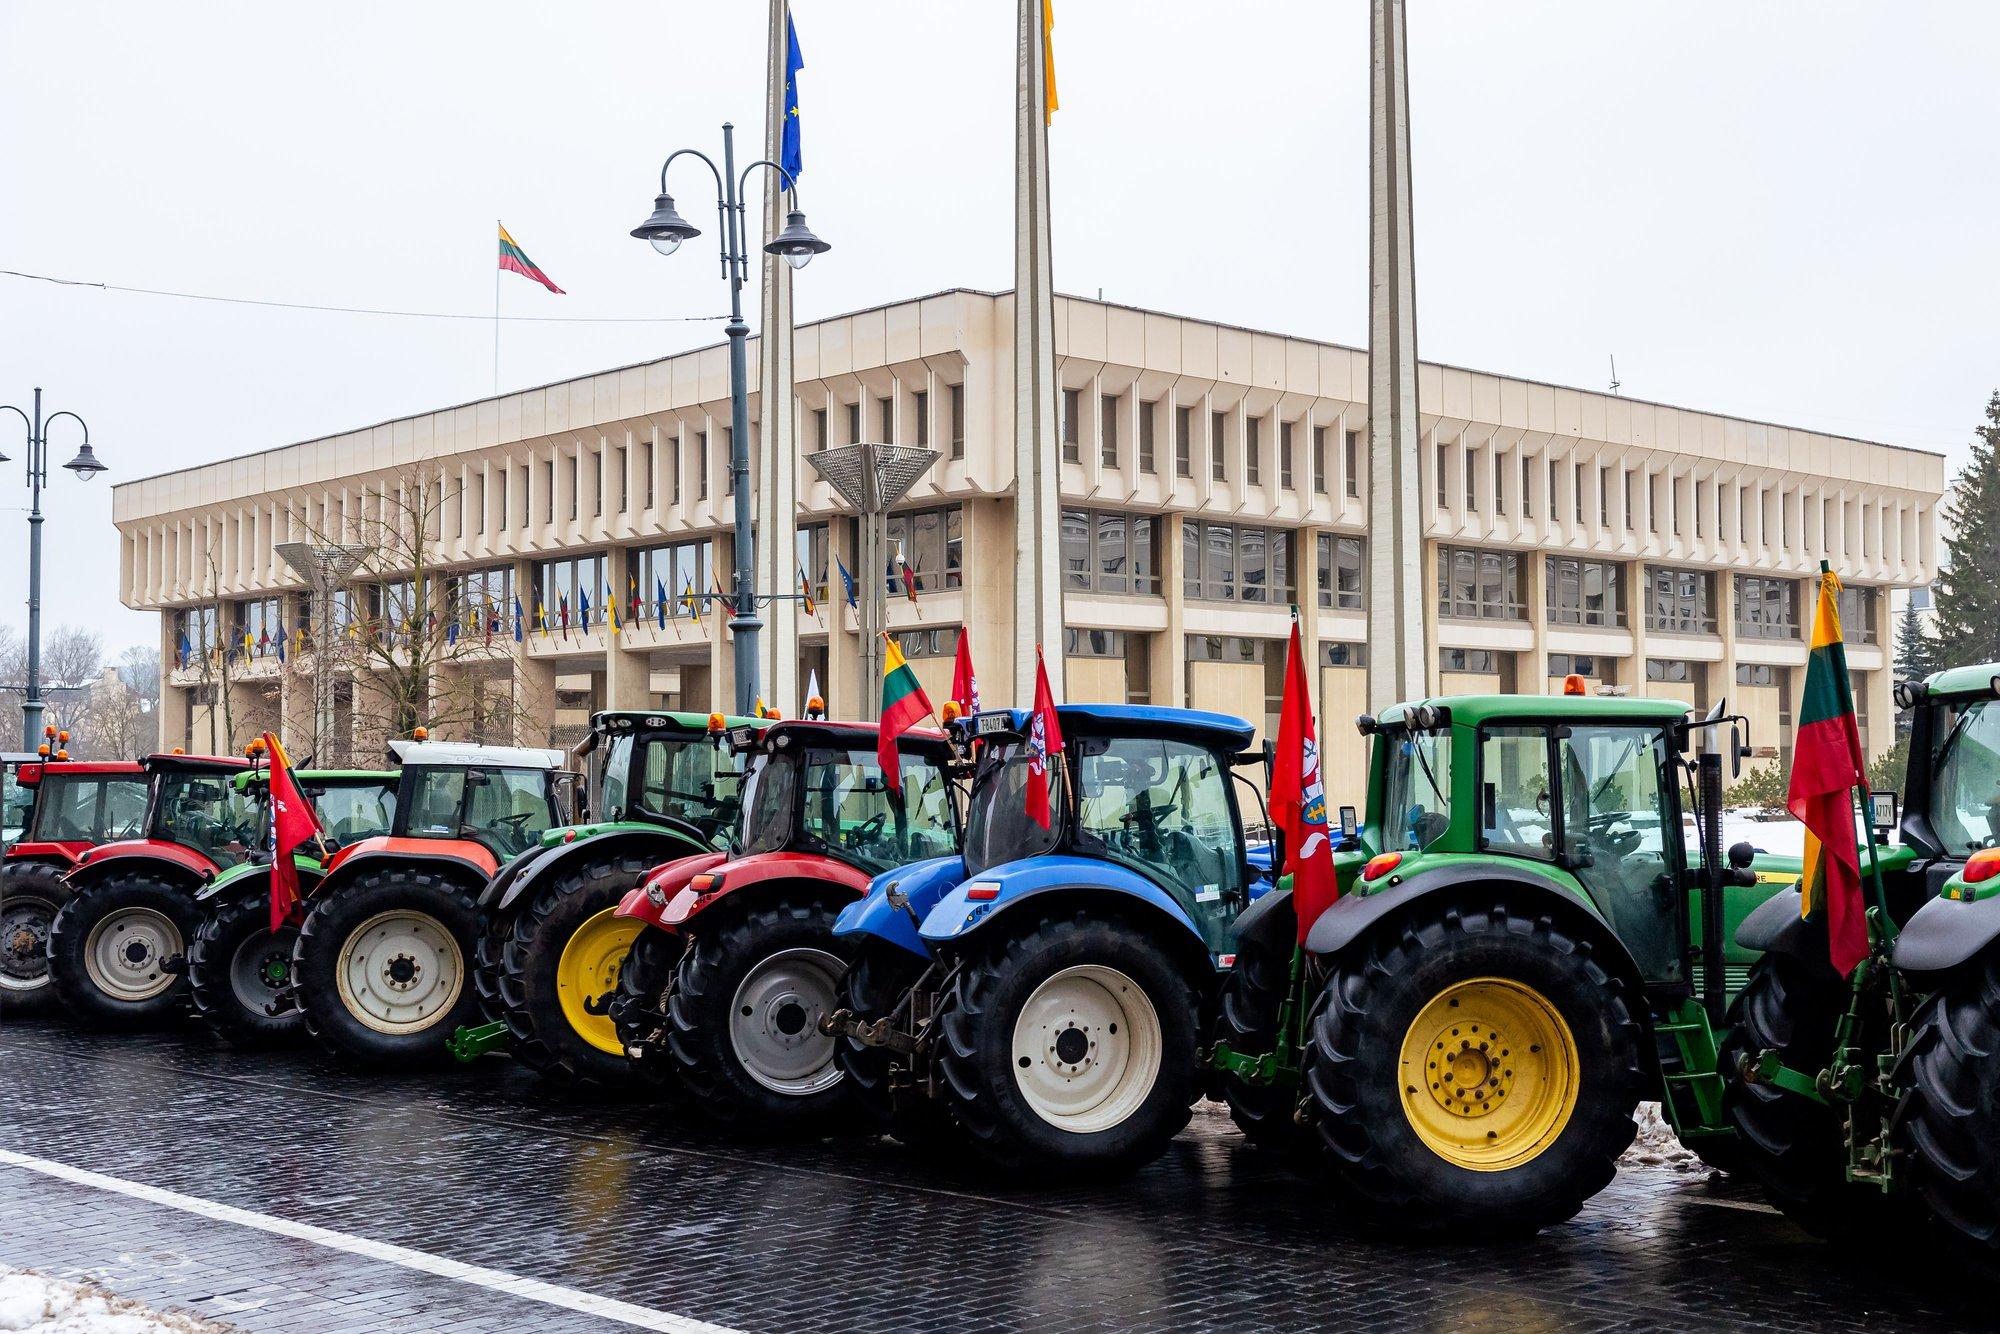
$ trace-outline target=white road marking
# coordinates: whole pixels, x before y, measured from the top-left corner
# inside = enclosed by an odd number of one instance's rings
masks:
[[[681,1334],[740,1334],[730,1328],[423,1252],[240,1208],[19,1153],[0,1148],[0,1163],[208,1218],[295,1239],[533,1301],[642,1328]]]

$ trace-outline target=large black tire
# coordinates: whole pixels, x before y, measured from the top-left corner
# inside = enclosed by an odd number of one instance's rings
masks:
[[[295,993],[310,1033],[332,1053],[362,1069],[413,1069],[439,1066],[450,1061],[447,1043],[458,1027],[479,1022],[479,1004],[470,969],[483,922],[475,888],[420,866],[386,868],[348,882],[314,900],[300,930],[293,960]],[[354,942],[369,991],[348,993],[338,973],[342,954],[358,931],[383,932],[382,916],[392,913],[417,915],[402,920],[435,937],[436,948],[391,946],[382,935]],[[395,988],[407,986],[416,1011],[409,1019],[364,1016],[363,997],[401,999]]]
[[[1259,1055],[1275,1049],[1279,1014],[1290,986],[1290,960],[1251,942],[1243,942],[1221,993],[1217,1016],[1211,1030],[1212,1039],[1227,1042],[1234,1053]],[[1233,1121],[1253,1145],[1284,1154],[1288,1160],[1297,1161],[1310,1136],[1297,1120],[1299,1089],[1288,1082],[1252,1083],[1235,1074],[1223,1073],[1217,1078]]]
[[[929,1059],[863,1043],[845,1035],[836,1042],[835,1056],[857,1101],[873,1122],[910,1148],[930,1152],[961,1145],[963,1140],[943,1103],[911,1085],[910,1080],[928,1074]],[[862,1020],[876,1021],[892,1013],[929,967],[929,961],[888,943],[863,940],[840,982],[840,1007]]]
[[[2000,959],[1989,958],[1955,977],[1920,1009],[1915,1018],[1909,1049],[1910,1092],[1906,1096],[1902,1118],[1913,1179],[1935,1218],[1988,1278],[2000,1275]]]
[[[494,923],[480,941],[481,994],[489,1019],[506,1022],[516,1058],[553,1082],[623,1086],[635,1079],[633,1064],[618,1045],[615,1023],[607,1016],[585,1016],[582,1029],[571,1011],[584,999],[600,1005],[616,994],[618,963],[610,977],[592,969],[589,998],[574,994],[578,978],[566,975],[563,956],[586,926],[592,935],[576,943],[580,949],[593,937],[601,939],[609,915],[654,862],[630,853],[590,858],[536,890],[507,920]]]
[[[54,1005],[57,997],[50,978],[48,944],[52,922],[71,893],[61,879],[64,868],[48,862],[20,860],[0,863],[0,1012],[14,1017],[46,1011]]]
[[[1718,1057],[1724,1079],[1724,1113],[1734,1127],[1744,1170],[1758,1182],[1771,1202],[1806,1231],[1828,1241],[1859,1246],[1883,1239],[1889,1202],[1878,1188],[1848,1182],[1843,1110],[1769,1084],[1748,1082],[1740,1067],[1764,1050],[1776,1050],[1787,1067],[1810,1076],[1822,1070],[1831,1058],[1836,1028],[1848,1002],[1848,987],[1827,963],[1769,952],[1759,960],[1730,1010],[1731,1028]]]
[[[832,934],[840,906],[815,899],[801,886],[775,900],[739,906],[724,902],[698,923],[681,958],[668,1002],[668,1041],[682,1085],[699,1109],[720,1123],[757,1134],[830,1134],[854,1130],[858,1118],[852,1092],[834,1059],[835,1040],[819,1032],[819,1020],[837,1006],[837,982],[851,958],[851,945]]]
[[[1399,1232],[1489,1238],[1526,1234],[1568,1220],[1615,1176],[1617,1160],[1637,1135],[1634,1114],[1644,1088],[1640,1029],[1623,983],[1597,962],[1588,941],[1573,936],[1543,908],[1517,908],[1500,899],[1420,904],[1411,916],[1378,928],[1338,958],[1313,1008],[1303,1072],[1323,1160],[1359,1216]],[[1415,1054],[1435,1077],[1429,1090],[1404,1076],[1405,1042],[1422,1042]],[[1501,1014],[1498,1035],[1461,1032],[1452,1015]],[[1509,1034],[1568,1033],[1569,1042],[1550,1058],[1542,1043]],[[1419,1132],[1406,1098],[1444,1146],[1436,1149]],[[1436,1063],[1426,1058],[1448,1043],[1475,1044],[1448,1050]],[[1494,1106],[1469,1104],[1495,1091]],[[1566,1120],[1549,1115],[1567,1103]],[[1539,1068],[1523,1057],[1543,1055]]]
[[[270,894],[268,886],[226,896],[210,905],[194,935],[187,957],[190,992],[196,1013],[220,1038],[241,1049],[267,1049],[298,1042],[305,1034],[303,1014],[290,998],[293,957],[299,930],[289,922],[275,934],[270,931]],[[282,1006],[275,1015],[268,1008]]]
[[[619,973],[617,994],[612,1003],[611,1018],[637,1078],[658,1094],[675,1099],[682,1096],[674,1059],[668,1044],[666,998],[686,942],[683,935],[648,926],[635,940]]]
[[[135,871],[98,881],[74,893],[57,913],[50,927],[49,954],[52,985],[72,1016],[88,1025],[104,1029],[131,1030],[148,1028],[183,1016],[188,990],[185,976],[167,970],[167,961],[184,954],[200,918],[198,908],[188,891],[151,873]]]
[[[1173,954],[1139,925],[1080,912],[1061,918],[1043,916],[1012,931],[991,929],[976,939],[940,1014],[942,1092],[975,1156],[1000,1172],[1056,1172],[1059,1180],[1092,1179],[1132,1172],[1159,1157],[1189,1120],[1198,1091],[1199,997]],[[1155,1059],[1144,1059],[1143,1047],[1156,1045]]]

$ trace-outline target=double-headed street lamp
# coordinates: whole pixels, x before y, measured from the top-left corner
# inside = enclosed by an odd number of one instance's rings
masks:
[[[32,415],[15,405],[0,405],[0,410],[14,411],[28,427],[26,469],[31,494],[26,682],[22,706],[24,751],[33,751],[41,739],[43,706],[40,679],[40,613],[42,490],[47,482],[47,428],[64,416],[76,422],[83,432],[83,441],[77,455],[63,467],[86,482],[106,468],[96,457],[90,444],[87,424],[77,414],[65,410],[43,419],[41,387],[35,388]],[[0,464],[10,460],[0,452]]]
[[[680,216],[666,188],[667,168],[681,155],[697,157],[710,167],[718,188],[722,275],[730,290],[731,312],[725,331],[729,341],[732,410],[731,461],[735,499],[735,563],[733,611],[729,626],[735,637],[737,712],[748,715],[758,702],[758,635],[763,623],[758,616],[752,543],[752,499],[749,486],[749,432],[746,340],[749,330],[743,318],[741,292],[748,273],[747,230],[740,196],[751,173],[761,168],[777,174],[795,206],[798,202],[796,182],[780,165],[763,159],[749,164],[739,176],[735,167],[732,124],[723,124],[723,166],[695,148],[675,150],[663,163],[653,213],[630,235],[648,241],[661,255],[670,255],[700,231]],[[802,210],[790,209],[785,227],[762,250],[780,257],[797,270],[831,247],[808,229]],[[789,410],[790,405],[765,404],[765,414]]]

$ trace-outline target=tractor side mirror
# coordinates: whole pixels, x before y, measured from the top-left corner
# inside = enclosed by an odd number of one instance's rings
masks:
[[[1729,848],[1726,855],[1729,864],[1732,868],[1740,870],[1749,868],[1754,860],[1755,848],[1748,841],[1739,841]]]
[[[1730,765],[1732,778],[1740,777],[1742,770],[1742,759],[1750,753],[1750,747],[1743,742],[1740,728],[1732,723],[1730,734]]]

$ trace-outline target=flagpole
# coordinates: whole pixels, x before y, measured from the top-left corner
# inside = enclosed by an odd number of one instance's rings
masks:
[[[493,393],[497,398],[499,386],[498,375],[500,336],[501,269],[496,259],[494,271],[495,295],[493,333]],[[496,238],[503,225],[496,217]]]

